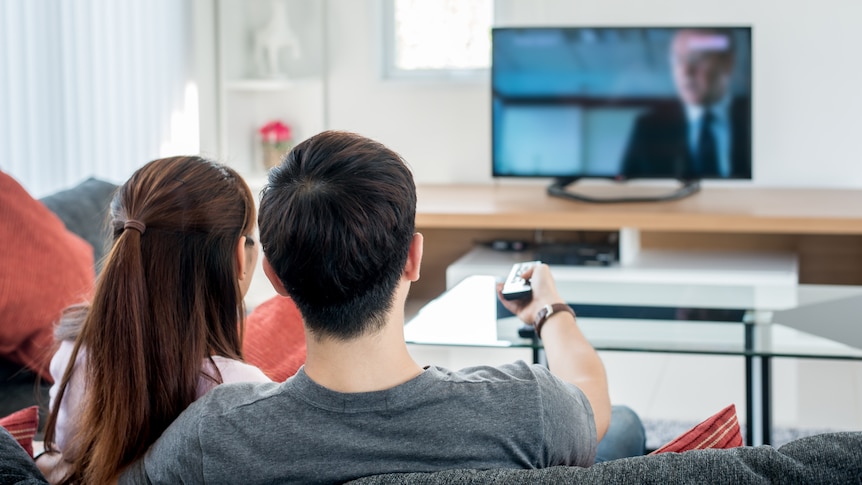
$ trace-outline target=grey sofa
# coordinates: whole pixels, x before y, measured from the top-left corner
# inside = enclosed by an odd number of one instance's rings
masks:
[[[0,484],[33,485],[39,485],[48,483],[38,469],[33,461],[24,449],[16,442],[14,438],[7,430],[0,428]]]
[[[824,434],[797,439],[776,449],[770,446],[744,447],[722,450],[698,450],[681,453],[666,453],[628,458],[597,464],[589,468],[559,466],[532,470],[450,470],[427,473],[397,473],[366,477],[348,482],[352,485],[369,485],[516,484],[559,484],[566,483],[589,484],[672,484],[689,483],[766,484],[771,483],[794,484],[862,484],[862,431]]]
[[[427,473],[397,473],[366,477],[349,482],[350,485],[377,485],[520,484],[556,484],[567,483],[590,484],[679,484],[688,483],[767,484],[771,483],[794,484],[862,484],[862,432],[824,434],[798,439],[776,449],[769,446],[745,447],[723,450],[699,450],[682,453],[668,453],[629,458],[602,463],[586,468],[560,466],[533,470],[450,470]],[[47,483],[28,456],[4,430],[0,429],[0,483],[40,484]]]
[[[101,265],[101,260],[106,252],[109,239],[107,220],[109,205],[114,193],[118,186],[109,182],[93,178],[89,178],[74,187],[43,197],[40,201],[63,221],[67,229],[87,241],[94,248],[94,259],[98,269]]]

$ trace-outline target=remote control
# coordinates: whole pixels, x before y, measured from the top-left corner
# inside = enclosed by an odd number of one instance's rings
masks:
[[[523,279],[521,275],[525,271],[535,265],[540,263],[540,261],[530,261],[526,262],[517,263],[512,267],[501,292],[504,299],[509,300],[515,300],[524,298],[530,296],[532,291],[529,281]]]

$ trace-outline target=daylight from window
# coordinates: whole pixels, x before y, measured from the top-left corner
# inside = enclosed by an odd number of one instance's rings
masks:
[[[416,70],[465,69],[484,69],[489,67],[491,50],[490,37],[493,15],[493,0],[394,0],[395,68],[407,71]]]

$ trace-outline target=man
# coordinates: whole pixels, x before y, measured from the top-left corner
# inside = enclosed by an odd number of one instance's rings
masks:
[[[734,96],[730,88],[736,58],[733,34],[731,30],[711,29],[683,29],[676,32],[671,43],[670,51],[673,79],[680,102],[656,108],[637,118],[623,160],[621,174],[627,178],[650,177],[669,177],[688,180],[704,178],[751,178],[751,114],[750,101],[746,93]]]
[[[364,476],[396,471],[430,471],[455,468],[536,468],[562,464],[586,466],[593,464],[597,446],[609,427],[611,409],[603,363],[579,330],[575,317],[558,293],[547,265],[537,266],[523,274],[533,282],[532,299],[505,304],[527,322],[543,313],[538,325],[550,368],[520,362],[500,367],[476,367],[455,372],[432,366],[423,368],[411,358],[404,340],[404,308],[410,285],[419,278],[424,237],[415,232],[416,191],[409,169],[398,155],[375,141],[346,132],[323,132],[297,145],[271,173],[260,204],[259,226],[266,275],[280,294],[291,296],[302,314],[306,332],[307,360],[297,374],[280,385],[221,385],[187,409],[142,459],[121,476],[121,483],[337,483]],[[643,451],[643,427],[636,421],[620,427],[630,440]],[[560,303],[550,315],[542,308]]]

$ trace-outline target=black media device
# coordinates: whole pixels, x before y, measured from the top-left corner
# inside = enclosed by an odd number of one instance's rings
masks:
[[[548,190],[551,195],[593,202],[676,199],[697,192],[701,179],[752,179],[752,132],[751,101],[752,87],[752,28],[741,26],[678,26],[674,27],[501,27],[492,30],[492,164],[494,177],[539,177],[556,179]],[[567,189],[572,182],[590,177],[621,181],[640,179],[664,179],[680,181],[679,189],[666,195],[646,198],[594,198]]]

